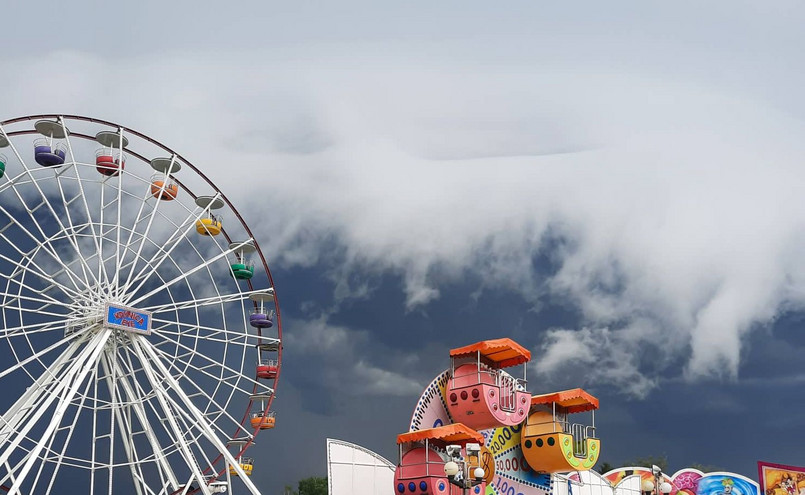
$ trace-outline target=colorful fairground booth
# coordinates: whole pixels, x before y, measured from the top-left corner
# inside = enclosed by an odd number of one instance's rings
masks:
[[[461,423],[455,423],[434,428],[412,431],[398,435],[399,457],[394,477],[395,495],[431,494],[440,495],[477,495],[485,493],[486,473],[482,467],[481,453],[484,440],[481,434]]]
[[[530,402],[530,412],[521,433],[521,447],[525,458],[530,466],[539,471],[552,473],[592,469],[597,461],[600,453],[600,440],[596,437],[595,430],[594,412],[599,406],[598,399],[579,388],[552,393],[533,396]],[[590,411],[591,424],[571,423],[568,415]]]
[[[512,426],[520,423],[527,417],[530,394],[525,390],[526,380],[525,364],[532,358],[530,352],[509,338],[503,338],[483,341],[451,350],[451,377],[447,385],[447,407],[453,419],[479,430],[502,426]],[[523,379],[513,378],[503,369],[523,364]]]

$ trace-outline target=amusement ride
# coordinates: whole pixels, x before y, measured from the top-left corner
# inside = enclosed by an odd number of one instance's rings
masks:
[[[142,133],[99,119],[68,115],[35,115],[0,122],[0,390],[0,491],[15,494],[79,493],[133,493],[140,495],[240,492],[260,493],[249,477],[260,462],[245,455],[260,431],[274,428],[276,418],[271,408],[282,367],[281,318],[272,277],[259,244],[231,201],[202,172],[181,155]]]
[[[525,369],[531,353],[509,338],[479,342],[450,351],[451,366],[429,384],[416,405],[408,432],[398,435],[399,456],[394,476],[394,495],[520,495],[532,492],[531,488],[538,488],[547,493],[551,492],[551,475],[591,470],[599,458],[600,442],[595,433],[594,413],[599,404],[597,399],[580,388],[533,396],[528,392]],[[590,412],[590,424],[571,422],[567,415]],[[523,378],[515,378],[504,370],[523,365]]]

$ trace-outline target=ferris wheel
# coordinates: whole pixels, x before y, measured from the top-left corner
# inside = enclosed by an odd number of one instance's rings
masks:
[[[282,340],[280,313],[271,273],[256,239],[231,202],[204,174],[183,157],[148,136],[109,122],[80,116],[37,115],[0,122],[0,446],[0,490],[13,494],[86,493],[124,492],[148,495],[245,491],[256,495],[260,492],[249,477],[260,465],[244,454],[260,431],[273,428],[276,420],[271,407],[281,368]]]

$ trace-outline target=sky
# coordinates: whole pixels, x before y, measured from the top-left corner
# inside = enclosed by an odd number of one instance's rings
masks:
[[[391,458],[423,386],[449,365],[448,349],[487,338],[512,337],[532,351],[528,386],[532,394],[582,386],[602,399],[597,421],[605,461],[615,464],[644,455],[666,455],[675,469],[699,462],[754,477],[756,460],[802,466],[799,387],[805,382],[805,266],[799,253],[805,246],[805,128],[803,3],[793,1],[611,2],[478,1],[204,2],[146,0],[119,4],[99,2],[15,2],[4,7],[0,120],[38,113],[68,113],[108,119],[156,138],[201,168],[243,213],[269,261],[283,314],[284,362],[276,402],[278,428],[258,437],[254,481],[269,494],[306,476],[325,474],[325,437],[355,442]]]

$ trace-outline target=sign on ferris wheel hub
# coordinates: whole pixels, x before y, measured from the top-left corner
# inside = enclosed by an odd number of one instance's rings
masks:
[[[151,335],[151,312],[140,310],[130,307],[109,302],[106,305],[104,325],[109,328],[119,329],[138,334],[147,335]]]

